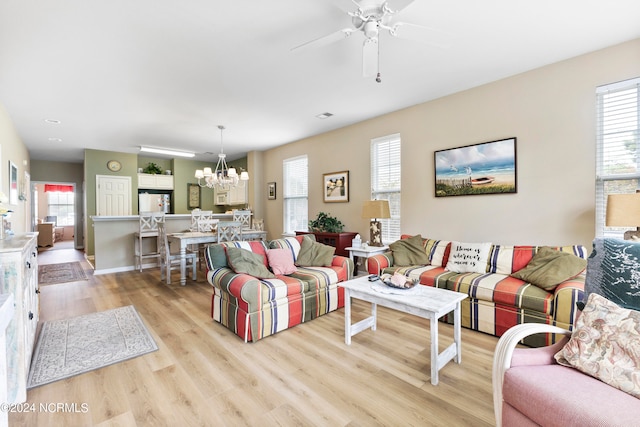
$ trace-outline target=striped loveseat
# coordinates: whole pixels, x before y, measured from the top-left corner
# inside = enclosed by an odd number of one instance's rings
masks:
[[[577,313],[576,302],[582,300],[584,292],[585,272],[561,283],[551,292],[509,275],[527,266],[540,247],[538,246],[512,246],[492,244],[487,259],[485,273],[455,273],[445,269],[452,242],[425,238],[422,242],[430,265],[394,266],[394,259],[391,251],[367,259],[368,270],[370,274],[377,274],[398,272],[419,280],[420,284],[466,293],[470,297],[462,301],[461,313],[463,327],[499,336],[512,326],[523,323],[541,323],[553,325],[572,330]],[[523,341],[530,346],[537,347],[550,344],[557,339],[554,335],[535,335]],[[586,248],[581,245],[554,247],[558,251],[571,253],[586,260],[588,254]],[[403,234],[403,238],[411,237]],[[445,318],[449,323],[453,320]]]
[[[344,288],[336,286],[338,283],[352,278],[354,264],[348,257],[334,256],[331,266],[319,267],[297,267],[297,271],[288,275],[276,275],[276,278],[260,279],[244,273],[237,273],[229,267],[217,267],[213,265],[211,254],[214,246],[231,247],[246,249],[263,257],[265,266],[269,267],[266,253],[270,249],[289,249],[295,262],[300,251],[302,239],[306,236],[297,236],[274,240],[268,243],[260,241],[248,241],[226,242],[210,246],[205,253],[205,259],[207,263],[207,279],[213,288],[211,316],[217,321],[246,341],[256,341],[304,322],[308,321],[344,306]],[[306,237],[315,239],[312,235]]]

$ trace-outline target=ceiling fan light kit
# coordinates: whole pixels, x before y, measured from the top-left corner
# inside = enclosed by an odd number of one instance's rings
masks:
[[[359,31],[363,33],[365,37],[363,44],[363,77],[369,77],[376,76],[376,82],[381,83],[381,76],[379,68],[379,37],[380,29],[387,30],[391,36],[404,39],[413,40],[440,47],[446,47],[446,43],[438,42],[437,31],[420,25],[402,22],[390,23],[395,16],[416,0],[363,0],[359,1],[351,0],[357,8],[354,12],[346,12],[351,18],[353,28],[345,28],[295,47],[291,51],[298,51],[321,47],[339,41],[348,37],[353,33]]]

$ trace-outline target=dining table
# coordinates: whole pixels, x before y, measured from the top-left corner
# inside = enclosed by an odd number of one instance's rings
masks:
[[[187,232],[182,232],[168,233],[167,236],[170,242],[174,242],[178,244],[180,248],[180,285],[185,286],[187,277],[186,272],[186,253],[188,245],[197,245],[211,243],[217,243],[218,239],[217,232],[185,231]],[[242,240],[266,240],[267,232],[262,230],[244,229],[242,231]]]

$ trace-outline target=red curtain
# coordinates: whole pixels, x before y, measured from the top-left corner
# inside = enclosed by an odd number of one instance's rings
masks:
[[[45,184],[45,192],[73,192],[73,186],[71,185],[63,185]]]

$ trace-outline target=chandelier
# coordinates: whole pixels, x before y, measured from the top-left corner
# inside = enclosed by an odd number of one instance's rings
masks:
[[[195,177],[198,181],[198,185],[202,187],[214,188],[218,190],[226,191],[234,187],[244,187],[245,181],[249,181],[249,175],[247,171],[242,171],[239,175],[234,167],[229,168],[226,162],[226,155],[223,151],[223,134],[224,126],[218,125],[220,132],[221,147],[216,167],[214,172],[209,166],[202,170],[195,170]],[[200,181],[204,179],[204,183]]]

